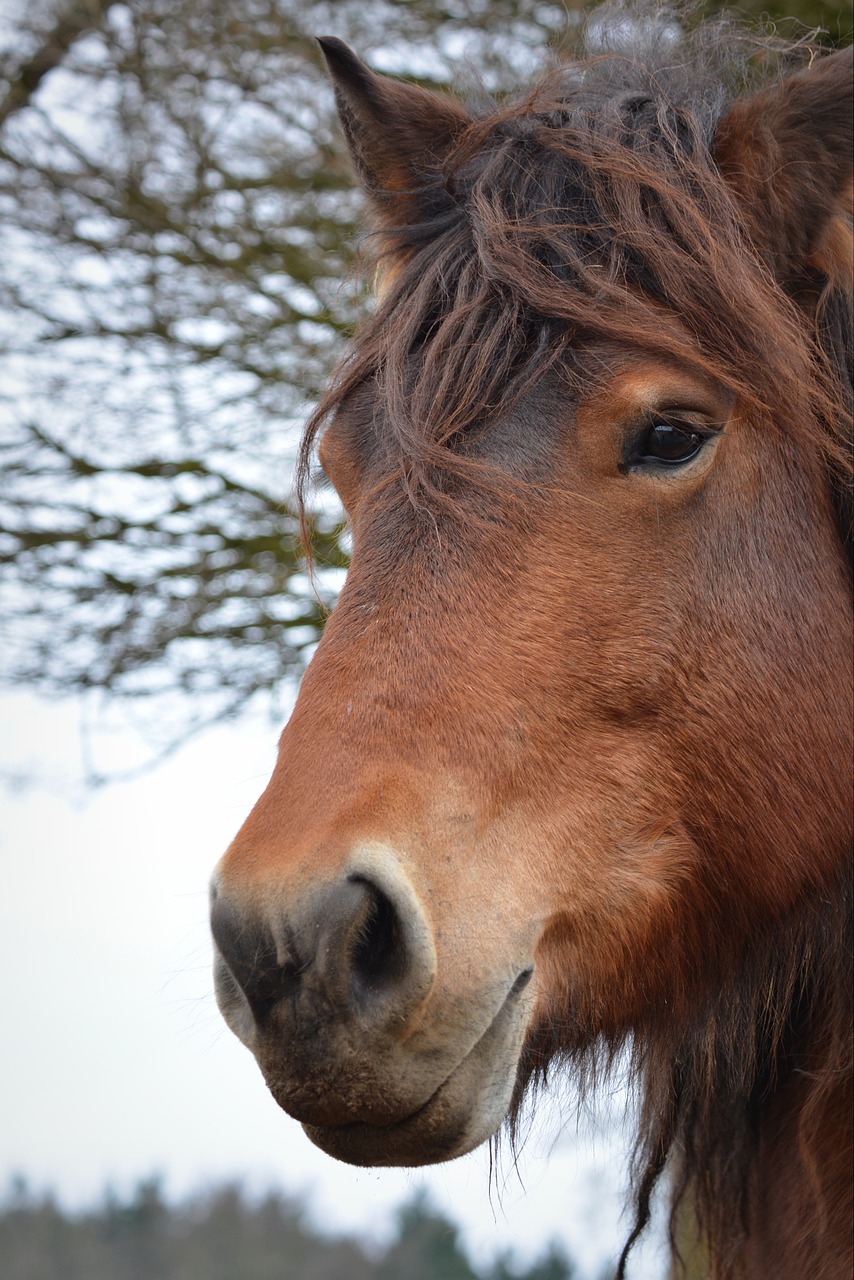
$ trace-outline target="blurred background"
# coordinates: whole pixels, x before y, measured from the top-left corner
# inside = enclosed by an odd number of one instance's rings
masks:
[[[574,37],[582,11],[545,0],[127,0],[1,0],[0,9],[0,595],[3,818],[0,840],[3,1043],[0,1080],[0,1266],[8,1280],[345,1278],[595,1280],[611,1273],[624,1233],[628,1099],[615,1081],[591,1114],[558,1090],[530,1124],[520,1151],[481,1152],[428,1173],[351,1170],[318,1153],[269,1098],[253,1060],[223,1027],[212,998],[206,919],[206,877],[265,784],[296,684],[346,572],[348,539],[334,500],[319,492],[312,513],[318,569],[310,584],[298,545],[291,471],[301,423],[358,318],[372,305],[355,268],[362,219],[313,36],[340,35],[376,68],[439,88],[478,77],[496,94],[519,84]],[[740,10],[775,20],[782,35],[819,25],[830,43],[851,39],[849,0],[793,0],[789,5],[745,3]],[[634,1278],[666,1274],[660,1222],[629,1268]]]

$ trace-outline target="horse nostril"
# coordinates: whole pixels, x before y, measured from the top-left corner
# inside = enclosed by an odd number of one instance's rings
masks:
[[[409,965],[405,933],[398,911],[388,894],[364,875],[353,874],[329,888],[322,897],[314,900],[309,920],[303,915],[297,934],[301,950],[311,949],[318,976],[327,995],[342,1013],[349,1011],[371,1018],[379,1012],[379,1006],[394,1000],[404,986]],[[312,922],[316,931],[314,939],[310,944]]]
[[[274,1009],[284,1017],[327,1021],[332,1017],[358,1023],[364,1031],[403,1027],[413,1009],[426,1000],[435,979],[435,952],[427,920],[404,876],[381,876],[357,870],[293,901],[282,916],[274,920],[249,911],[221,893],[213,898],[211,927],[219,956],[221,1002],[233,1007],[243,995],[256,1025],[266,1030]]]
[[[312,979],[340,1016],[354,1018],[364,1029],[403,1028],[413,1011],[427,998],[435,978],[435,952],[427,920],[411,886],[395,864],[384,869],[352,867],[347,875],[297,906],[291,923],[299,955],[311,956]]]
[[[361,920],[350,954],[351,978],[358,994],[368,996],[377,991],[395,986],[406,977],[407,958],[404,934],[396,909],[386,894],[377,886],[361,876],[350,876],[350,882],[364,886],[368,896],[367,908]]]

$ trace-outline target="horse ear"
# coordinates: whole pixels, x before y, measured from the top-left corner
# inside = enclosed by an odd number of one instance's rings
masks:
[[[429,197],[429,188],[442,160],[457,137],[472,120],[460,103],[415,85],[391,80],[370,70],[340,39],[328,37],[319,39],[334,88],[339,116],[360,181],[383,213],[402,223],[418,217],[420,207]]]
[[[854,84],[854,51],[851,47],[821,58],[777,84],[736,101],[717,131],[715,154],[720,169],[748,216],[752,238],[780,283],[793,295],[810,286],[816,274],[850,273],[851,205],[854,176],[854,116],[851,97]]]

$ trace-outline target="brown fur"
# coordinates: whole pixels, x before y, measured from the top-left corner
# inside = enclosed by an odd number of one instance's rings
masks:
[[[336,42],[324,42],[354,159],[377,209],[379,257],[390,265],[385,291],[309,425],[302,452],[303,484],[323,424],[322,460],[352,516],[355,558],[347,586],[307,677],[270,787],[224,861],[223,882],[300,887],[341,865],[342,851],[368,832],[407,849],[406,873],[432,914],[441,983],[419,1017],[455,1015],[467,977],[519,922],[536,921],[536,1002],[518,1068],[511,1125],[527,1092],[566,1064],[583,1084],[627,1050],[640,1099],[634,1240],[648,1220],[652,1190],[669,1168],[675,1205],[691,1204],[718,1277],[847,1277],[851,1261],[851,843],[850,550],[850,233],[850,50],[783,77],[791,51],[768,45],[760,60],[770,79],[751,95],[733,89],[756,45],[725,23],[684,37],[676,52],[660,9],[630,11],[635,42],[554,71],[522,98],[479,113],[374,76]],[[676,481],[624,476],[617,446],[649,408],[674,401],[704,406],[704,422],[725,428],[717,454]],[[316,1086],[307,1114],[315,1127],[364,1110],[374,1067]],[[289,1108],[294,1070],[271,1040],[269,1073]]]

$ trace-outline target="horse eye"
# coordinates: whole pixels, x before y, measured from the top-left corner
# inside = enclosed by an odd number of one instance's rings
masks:
[[[682,464],[694,458],[700,451],[706,439],[705,434],[688,426],[681,426],[662,420],[652,422],[638,442],[635,455],[635,462],[653,461],[668,464]]]

